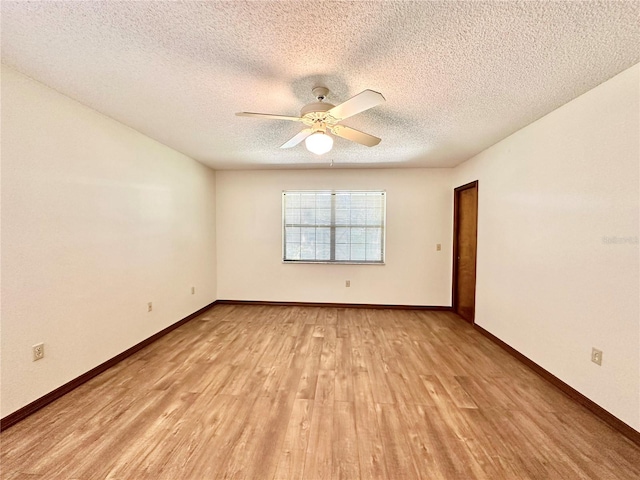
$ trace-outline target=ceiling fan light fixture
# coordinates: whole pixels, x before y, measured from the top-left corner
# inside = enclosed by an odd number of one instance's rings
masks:
[[[328,152],[332,149],[333,143],[333,139],[329,135],[322,132],[316,132],[311,135],[305,139],[305,144],[307,149],[311,152],[317,155],[321,155]]]
[[[382,94],[368,89],[363,91],[346,101],[336,106],[323,101],[328,93],[328,89],[324,87],[315,87],[312,91],[318,101],[305,105],[302,109],[299,117],[248,112],[239,112],[235,114],[239,116],[255,117],[274,120],[283,120],[300,122],[307,127],[299,131],[296,135],[280,146],[281,149],[288,149],[296,146],[305,140],[306,148],[311,152],[320,156],[330,151],[333,146],[333,138],[325,132],[329,131],[338,137],[369,147],[377,146],[382,139],[341,124],[343,120],[381,104],[385,100]]]

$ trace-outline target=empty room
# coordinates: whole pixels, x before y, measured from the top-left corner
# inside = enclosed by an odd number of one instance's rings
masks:
[[[640,468],[640,1],[5,1],[1,2],[0,242],[0,476],[1,480],[433,479],[638,479]]]

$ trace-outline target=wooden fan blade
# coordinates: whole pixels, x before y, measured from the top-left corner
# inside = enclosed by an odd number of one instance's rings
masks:
[[[313,129],[304,129],[292,138],[279,147],[282,148],[289,148],[293,147],[297,145],[304,140],[313,133]]]
[[[371,135],[343,125],[336,125],[331,128],[332,133],[338,136],[357,143],[370,147],[380,144],[381,139],[377,137]]]
[[[330,109],[327,113],[339,120],[342,120],[383,103],[386,99],[380,93],[367,89],[348,100]]]
[[[299,117],[286,116],[269,114],[256,113],[248,112],[239,112],[235,114],[238,116],[255,117],[268,119],[279,120],[301,121],[303,119]]]

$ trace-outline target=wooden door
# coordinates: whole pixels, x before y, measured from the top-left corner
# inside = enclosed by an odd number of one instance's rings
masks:
[[[477,224],[478,182],[475,181],[454,189],[454,233],[453,252],[454,256],[453,273],[453,290],[452,294],[454,311],[463,318],[471,323],[474,323],[475,311],[476,267],[477,239]]]

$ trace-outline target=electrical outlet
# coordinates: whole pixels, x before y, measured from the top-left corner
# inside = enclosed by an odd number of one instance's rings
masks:
[[[192,295],[195,294],[195,288],[193,285],[191,288],[191,293]]]
[[[33,345],[32,349],[33,357],[33,361],[36,361],[41,359],[44,358],[44,344],[42,343],[38,343],[40,344]]]
[[[602,359],[603,353],[602,351],[595,348],[592,348],[591,362],[596,363],[596,364],[601,366],[602,364]]]
[[[350,287],[350,280],[346,280],[345,285],[346,287]]]
[[[436,244],[436,249],[437,251],[441,251],[441,244]]]
[[[153,307],[152,306],[152,302],[149,302],[148,305],[148,312],[151,312]]]

